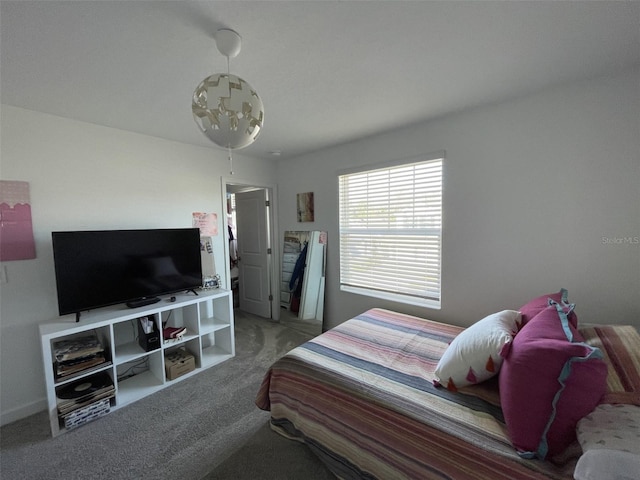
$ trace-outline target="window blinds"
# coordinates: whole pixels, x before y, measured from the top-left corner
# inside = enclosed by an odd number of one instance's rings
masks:
[[[339,176],[340,270],[341,289],[422,305],[437,303],[439,308],[441,277],[442,185],[442,158],[434,160],[425,161],[347,174]]]

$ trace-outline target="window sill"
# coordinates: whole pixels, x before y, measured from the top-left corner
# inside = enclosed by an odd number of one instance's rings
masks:
[[[348,286],[340,286],[340,290],[346,292],[366,296],[372,297],[395,302],[405,304],[419,306],[431,309],[440,310],[441,308],[441,302],[436,300],[414,297],[393,293]]]

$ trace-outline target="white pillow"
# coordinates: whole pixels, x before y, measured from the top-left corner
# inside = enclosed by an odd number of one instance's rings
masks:
[[[520,312],[512,310],[505,310],[486,317],[462,331],[451,343],[442,356],[435,370],[436,379],[435,383],[455,392],[458,388],[482,382],[496,375],[499,371],[502,361],[500,353],[504,346],[510,343],[517,331],[517,325],[520,321],[521,316]]]
[[[577,438],[584,452],[578,461],[574,474],[575,480],[600,480],[604,479],[631,480],[637,479],[640,468],[640,406],[623,404],[615,405],[601,404],[590,414],[579,421],[577,425]]]

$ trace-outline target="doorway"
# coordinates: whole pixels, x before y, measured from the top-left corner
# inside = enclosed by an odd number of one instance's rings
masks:
[[[234,308],[268,319],[280,320],[280,312],[278,300],[274,292],[274,286],[279,284],[279,271],[275,266],[279,265],[278,243],[273,232],[277,232],[276,187],[272,185],[260,185],[223,177],[223,203],[226,209],[223,228],[228,240],[225,245],[226,280],[225,287],[232,290],[234,299]]]

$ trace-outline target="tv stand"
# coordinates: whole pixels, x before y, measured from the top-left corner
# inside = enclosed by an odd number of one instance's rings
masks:
[[[190,293],[173,294],[175,301],[169,301],[171,297],[163,296],[167,301],[131,309],[121,304],[83,312],[81,323],[75,323],[72,315],[62,316],[39,326],[43,357],[48,410],[52,437],[68,431],[76,425],[67,426],[64,418],[59,415],[58,405],[64,401],[57,396],[76,381],[97,382],[106,374],[114,384],[115,394],[108,398],[92,397],[88,400],[90,404],[78,410],[101,407],[101,415],[116,410],[221,363],[235,356],[235,343],[232,292],[224,289],[201,290],[196,297]],[[104,349],[105,362],[66,376],[57,377],[54,345],[61,341],[85,336],[94,332]],[[146,344],[138,340],[140,317],[154,322],[154,332],[162,332],[163,323],[170,327],[187,329],[179,338],[164,341],[160,338],[159,346]],[[175,357],[183,347],[191,357],[192,368],[181,371],[176,379],[170,357]]]

